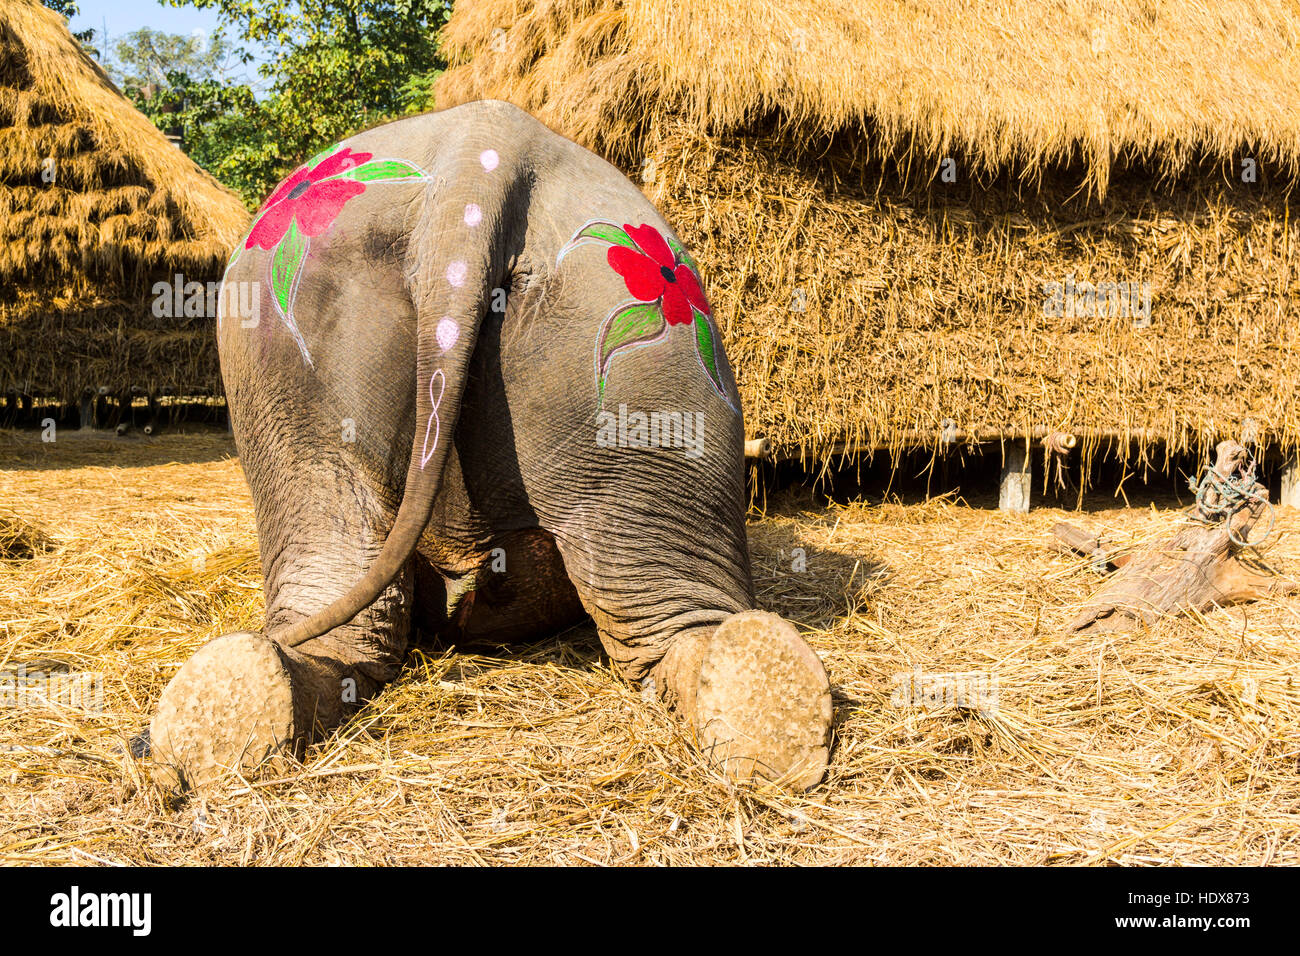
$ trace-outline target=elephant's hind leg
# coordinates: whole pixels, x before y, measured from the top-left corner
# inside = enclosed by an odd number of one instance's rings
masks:
[[[735,780],[768,781],[803,790],[820,782],[827,768],[832,711],[829,680],[823,664],[791,624],[775,614],[753,609],[743,518],[724,490],[679,497],[667,509],[660,501],[637,501],[633,487],[587,504],[556,538],[575,588],[595,622],[606,650],[625,677],[651,685],[685,721],[701,751]]]
[[[829,730],[833,713],[829,680],[822,662],[789,622],[777,615],[758,609],[735,613],[716,628],[695,629],[679,635],[649,677],[681,714],[688,715],[702,752],[734,779],[773,781],[797,790],[806,790],[822,780],[829,760]]]
[[[154,756],[175,775],[175,783],[194,785],[204,783],[225,769],[250,770],[274,753],[291,746],[295,738],[293,682],[285,662],[273,644],[255,633],[234,633],[221,636],[204,645],[171,680],[164,691],[151,724],[151,743]]]
[[[397,674],[407,646],[411,617],[413,574],[409,565],[372,605],[350,622],[296,647],[280,647],[262,634],[227,634],[204,645],[181,669],[165,689],[150,729],[154,755],[187,785],[200,785],[230,770],[246,772],[276,753],[296,750],[334,728]],[[364,572],[382,544],[394,512],[350,472],[333,465],[302,469],[292,476],[279,472],[259,489],[262,478],[254,468],[247,469],[259,504],[259,525],[269,632],[306,617],[338,597]]]

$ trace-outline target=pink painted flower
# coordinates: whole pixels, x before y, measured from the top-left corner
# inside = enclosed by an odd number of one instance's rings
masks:
[[[279,243],[295,220],[299,230],[304,236],[315,237],[325,232],[349,200],[365,191],[366,184],[337,176],[370,160],[373,154],[367,152],[353,153],[350,147],[345,147],[311,167],[301,166],[275,190],[262,207],[245,243],[245,248],[256,246],[270,251]]]
[[[646,302],[661,300],[664,319],[669,326],[688,324],[693,321],[692,307],[707,316],[711,312],[697,276],[688,264],[679,262],[663,236],[651,225],[634,226],[625,223],[623,229],[637,246],[633,248],[613,244],[607,251],[607,260],[612,269],[624,279],[628,292],[636,299]]]

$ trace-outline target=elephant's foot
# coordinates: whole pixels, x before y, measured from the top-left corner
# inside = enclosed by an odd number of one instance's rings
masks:
[[[277,753],[289,749],[296,737],[294,687],[286,661],[277,647],[263,636],[249,633],[234,633],[217,638],[202,647],[179,671],[164,690],[151,725],[152,753],[167,774],[174,775],[173,783],[193,787],[209,783],[231,770],[247,773]]]
[[[663,681],[665,695],[691,724],[702,752],[739,782],[769,781],[801,791],[820,783],[828,763],[832,708],[829,680],[822,662],[789,622],[774,614],[753,609],[730,616],[711,634],[689,633],[681,636],[652,675]]]

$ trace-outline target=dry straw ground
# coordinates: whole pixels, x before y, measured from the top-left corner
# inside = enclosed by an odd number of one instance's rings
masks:
[[[1082,564],[1047,550],[1048,530],[1063,512],[1046,508],[1018,518],[952,501],[831,506],[803,494],[783,496],[749,526],[761,604],[795,620],[824,658],[835,686],[837,741],[829,781],[803,797],[731,788],[696,758],[671,719],[610,673],[589,627],[521,648],[420,648],[401,679],[299,765],[200,799],[178,801],[150,783],[148,766],[123,754],[124,741],[144,726],[166,680],[203,641],[222,632],[259,625],[262,603],[250,499],[225,436],[166,436],[149,443],[68,437],[54,445],[0,436],[0,543],[13,558],[0,561],[0,661],[102,671],[106,706],[98,715],[28,708],[0,710],[0,863],[490,863],[1260,864],[1300,862],[1300,695],[1295,601],[1262,603],[1164,623],[1150,632],[1094,637],[1065,637],[1063,627],[1096,580]],[[892,704],[896,675],[912,671],[989,671],[999,679],[999,706],[987,717],[949,705],[930,712]],[[1167,508],[1095,510],[1071,518],[1128,541],[1164,527],[1174,503]],[[1291,572],[1300,566],[1300,518],[1284,511],[1268,560]],[[792,571],[793,548],[806,550],[807,570]]]

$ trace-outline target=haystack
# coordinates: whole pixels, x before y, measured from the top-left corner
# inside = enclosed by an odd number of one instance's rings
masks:
[[[1300,162],[1300,16],[1291,3],[1265,0],[1248,10],[1223,2],[974,2],[958,9],[936,0],[897,5],[838,0],[481,0],[457,4],[443,43],[453,65],[435,87],[439,108],[486,96],[512,101],[637,177],[700,261],[740,384],[749,435],[768,439],[777,455],[816,459],[844,449],[930,449],[971,442],[1076,434],[1085,466],[1101,448],[1161,467],[1179,452],[1206,454],[1223,437],[1294,456],[1300,441],[1299,358],[1292,342],[1300,304],[1300,235],[1287,202]]]
[[[154,308],[157,282],[205,283],[218,279],[231,250],[247,227],[248,217],[239,199],[195,165],[121,95],[97,64],[82,51],[63,18],[32,0],[7,0],[0,8],[0,390],[71,402],[87,387],[121,392],[135,385],[153,392],[167,386],[184,393],[220,389],[212,320],[204,315],[172,316],[173,308]]]

